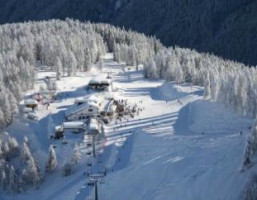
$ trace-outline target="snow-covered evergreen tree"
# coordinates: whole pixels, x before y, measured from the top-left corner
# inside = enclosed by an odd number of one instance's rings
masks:
[[[23,142],[23,144],[21,154],[21,159],[24,163],[29,160],[31,159],[32,155],[29,147],[27,143],[25,142]]]
[[[81,158],[81,153],[77,144],[75,144],[73,158],[72,156],[72,161],[74,164],[78,164],[80,162]]]
[[[257,152],[257,120],[256,120],[254,125],[252,129],[252,134],[248,137],[246,146],[243,161],[243,169],[246,168],[250,167],[254,162],[255,160],[255,156]]]
[[[5,126],[5,120],[3,111],[2,110],[0,106],[0,129],[3,129]]]
[[[149,78],[157,78],[157,73],[156,64],[154,60],[152,58],[146,65],[146,77]]]
[[[49,149],[49,156],[48,161],[46,165],[46,170],[47,172],[51,172],[55,170],[57,166],[57,160],[55,151],[52,145],[51,145]]]
[[[14,191],[18,191],[18,180],[17,175],[13,166],[11,165],[9,172],[9,181],[8,186],[9,190]]]
[[[72,163],[68,163],[70,162],[66,163],[63,167],[62,172],[63,176],[68,176],[74,173],[74,164]]]
[[[57,57],[56,61],[57,59],[56,64],[56,79],[59,80],[61,79],[61,75],[63,71],[63,69],[61,61],[59,57]]]
[[[25,162],[25,166],[22,172],[22,175],[23,179],[22,179],[25,184],[30,184],[35,185],[41,182],[41,177],[40,173],[39,168],[33,157],[32,156]]]
[[[207,98],[210,96],[211,91],[209,90],[211,90],[210,87],[210,80],[209,73],[207,72],[205,77],[204,88],[204,97]]]
[[[103,59],[100,59],[98,66],[98,69],[101,73],[104,67],[104,64]]]
[[[19,155],[19,145],[16,139],[17,138],[11,137],[8,138],[9,153],[9,157],[15,157]]]

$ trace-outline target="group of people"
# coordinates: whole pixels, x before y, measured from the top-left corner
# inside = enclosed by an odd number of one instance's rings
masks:
[[[117,109],[117,115],[118,113],[115,124],[117,124],[119,120],[121,123],[124,120],[128,122],[130,118],[134,118],[136,116],[134,115],[139,115],[140,112],[144,110],[144,108],[139,107],[138,104],[135,104],[132,106],[128,104],[128,100],[126,99],[124,100],[122,99],[117,101],[119,109]],[[142,102],[141,100],[140,103]]]

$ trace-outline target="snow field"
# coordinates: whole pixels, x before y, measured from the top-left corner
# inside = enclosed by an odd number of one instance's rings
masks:
[[[59,170],[52,174],[47,175],[39,190],[31,189],[23,194],[7,195],[1,194],[0,199],[7,200],[16,199],[23,200],[39,198],[45,200],[73,199],[78,200],[93,199],[94,191],[87,185],[88,179],[82,173],[96,171],[101,167],[107,168],[107,175],[104,179],[104,184],[99,185],[99,191],[100,199],[144,200],[162,200],[166,199],[175,200],[207,200],[240,199],[243,188],[248,179],[249,173],[244,174],[239,173],[246,139],[252,119],[240,116],[220,105],[203,99],[203,88],[186,84],[178,85],[171,83],[165,83],[161,80],[145,80],[141,71],[136,71],[134,67],[127,68],[111,61],[112,55],[108,54],[108,65],[102,70],[111,72],[114,83],[118,89],[115,95],[120,99],[127,99],[130,104],[136,104],[144,110],[132,119],[119,121],[117,124],[113,122],[105,126],[105,137],[99,139],[97,147],[97,159],[86,153],[93,151],[87,145],[92,139],[81,134],[75,134],[68,132],[65,139],[68,143],[63,145],[61,141],[55,141],[59,169],[71,158],[76,142],[82,155],[81,163],[76,167],[76,173],[68,177],[62,177]],[[64,120],[64,111],[73,104],[75,99],[88,94],[84,88],[93,76],[99,72],[93,70],[87,73],[79,73],[74,77],[65,77],[57,82],[60,99],[51,105],[48,110],[43,107],[37,111],[39,118],[38,123],[29,121],[25,123],[21,120],[16,122],[7,129],[10,134],[20,134],[20,139],[26,134],[33,142],[36,155],[41,156],[41,151],[45,153],[45,159],[47,159],[47,151],[50,144],[48,138],[53,126],[61,124]],[[40,80],[47,75],[55,77],[52,73],[39,73],[39,84],[43,84]],[[87,163],[92,163],[93,168],[88,168]],[[240,135],[241,130],[244,134]]]

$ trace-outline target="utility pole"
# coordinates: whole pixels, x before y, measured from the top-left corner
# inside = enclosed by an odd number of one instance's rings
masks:
[[[95,135],[92,136],[93,150],[93,155],[94,159],[96,156],[96,152],[95,147],[96,149],[95,144]]]
[[[95,200],[98,200],[98,194],[97,181],[94,182],[95,188]]]

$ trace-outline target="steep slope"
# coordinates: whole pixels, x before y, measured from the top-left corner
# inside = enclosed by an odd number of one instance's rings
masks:
[[[205,1],[197,0],[193,1],[189,0],[165,0],[161,1],[137,0],[94,0],[96,1],[88,0],[83,1],[75,0],[62,0],[47,1],[26,0],[20,1],[14,0],[8,1],[0,0],[0,23],[13,22],[28,20],[38,20],[56,18],[64,19],[68,17],[81,20],[89,20],[95,22],[106,22],[121,26],[152,35],[156,35],[159,38],[167,45],[178,45],[182,47],[194,48],[200,51],[207,52],[211,52],[229,59],[240,61],[248,64],[257,65],[257,58],[255,49],[257,42],[256,36],[257,30],[257,16],[256,12],[257,6],[257,2],[253,0],[248,0],[244,1],[238,0],[233,1],[229,0],[211,0]]]

